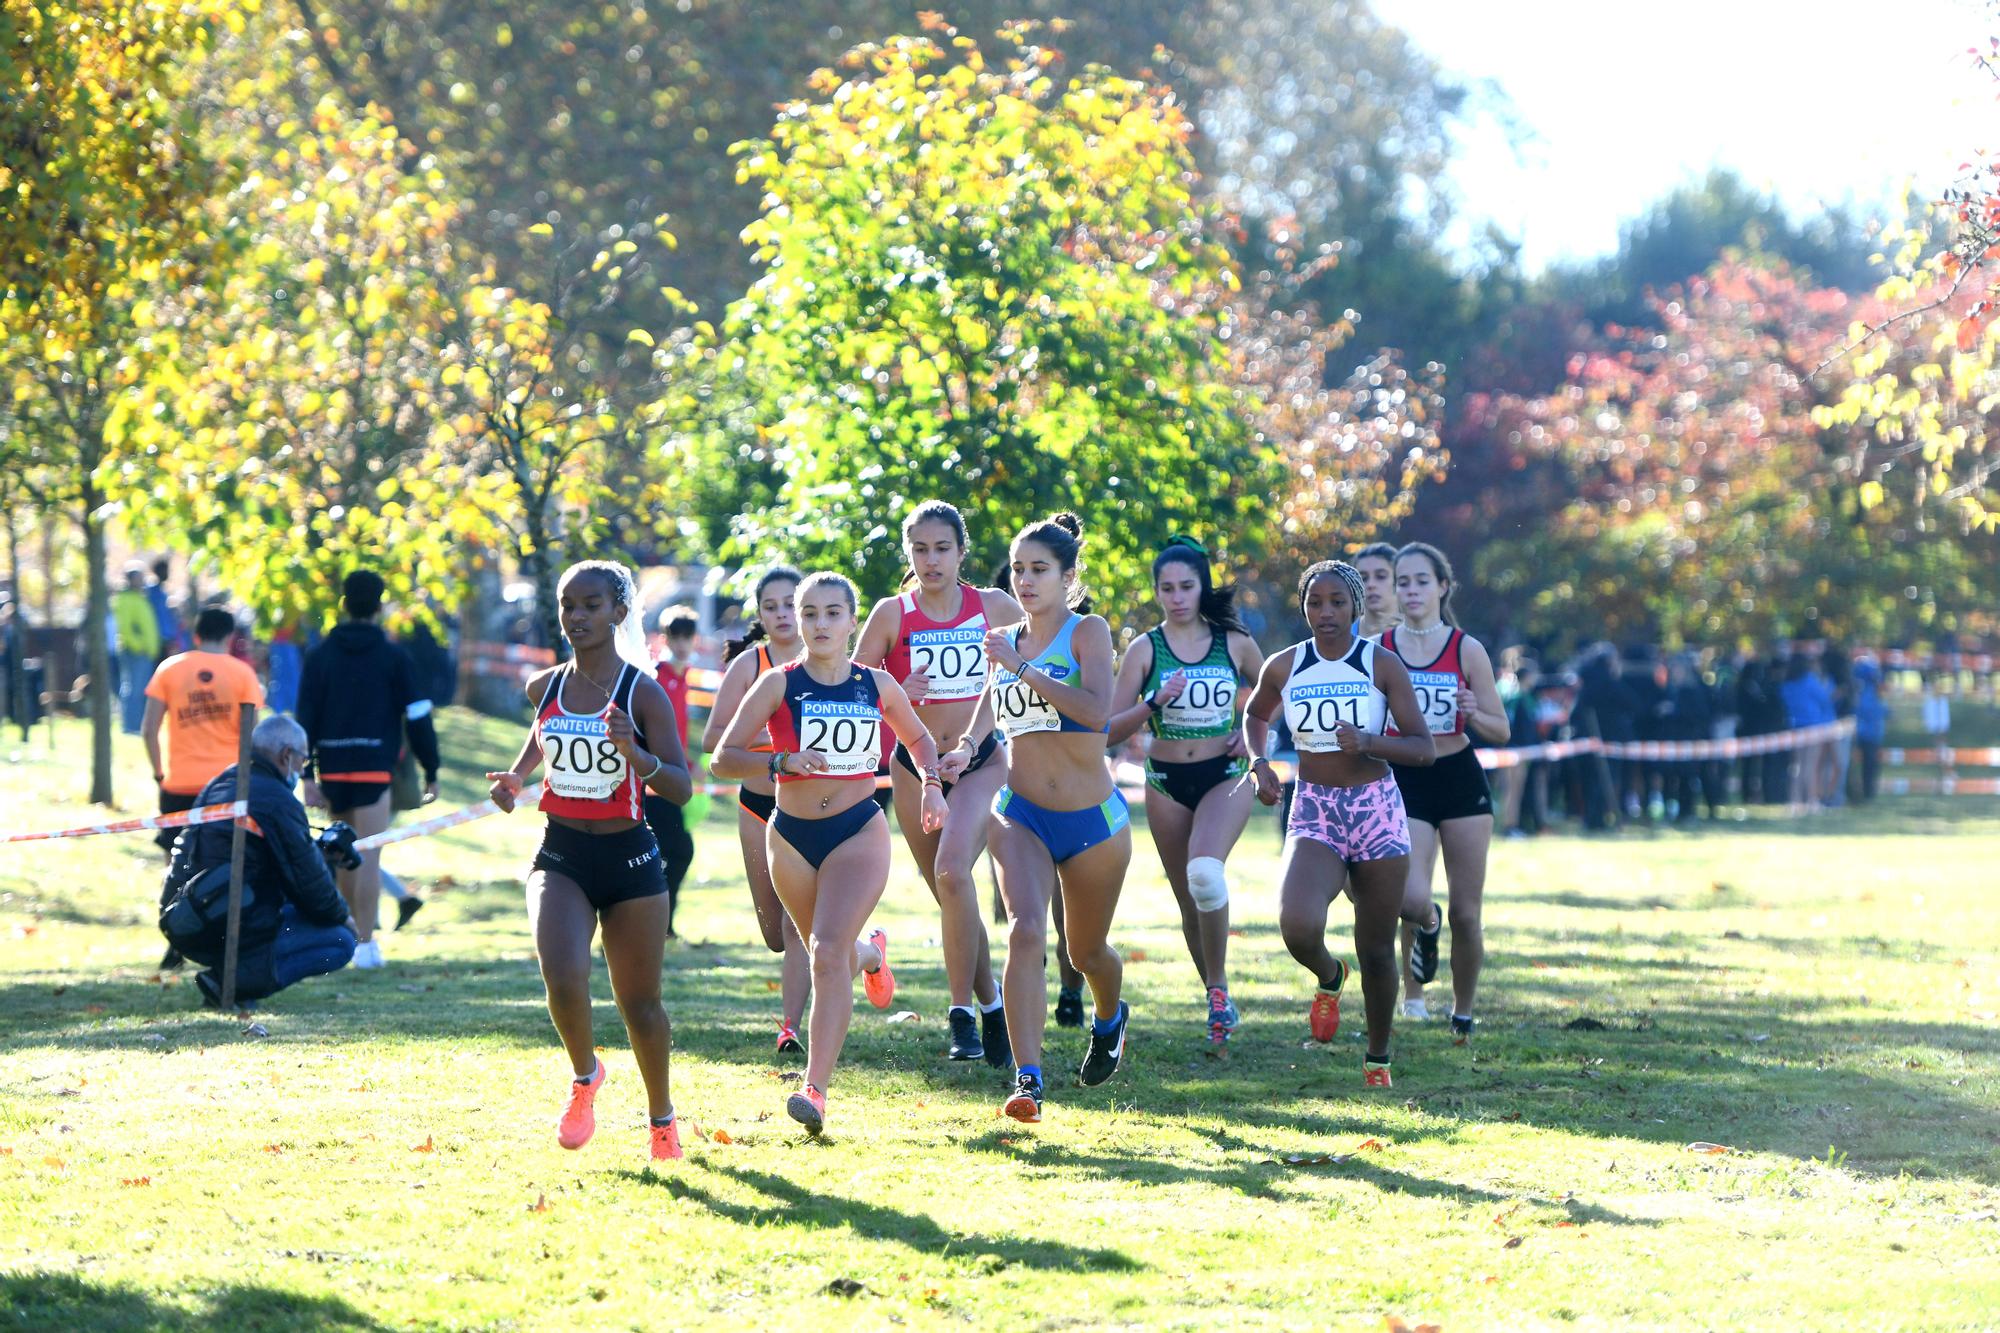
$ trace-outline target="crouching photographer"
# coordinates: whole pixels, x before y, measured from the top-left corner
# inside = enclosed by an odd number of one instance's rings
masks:
[[[351,827],[337,823],[316,839],[294,788],[306,760],[307,742],[302,726],[288,716],[270,716],[257,724],[252,735],[252,766],[247,797],[253,828],[246,836],[236,986],[239,1004],[261,999],[308,977],[334,972],[350,963],[356,948],[355,924],[336,886],[329,864],[348,869],[359,863]],[[205,966],[195,979],[207,1006],[220,1006],[229,891],[232,823],[224,821],[188,827],[177,840],[162,891],[161,930],[175,950]],[[196,801],[197,806],[237,801],[238,770],[233,764],[208,783]]]

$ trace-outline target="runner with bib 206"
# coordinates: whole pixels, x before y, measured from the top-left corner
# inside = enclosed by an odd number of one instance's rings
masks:
[[[1434,766],[1394,770],[1408,814],[1412,846],[1403,912],[1414,931],[1406,975],[1407,998],[1423,1009],[1422,987],[1434,978],[1440,966],[1440,930],[1450,920],[1453,999],[1450,1021],[1454,1041],[1462,1045],[1472,1036],[1474,995],[1483,961],[1483,890],[1493,825],[1491,792],[1473,747],[1473,735],[1493,745],[1504,744],[1512,732],[1486,649],[1457,626],[1450,599],[1456,584],[1448,560],[1435,546],[1413,541],[1399,551],[1395,570],[1403,623],[1383,635],[1383,646],[1396,653],[1407,667],[1438,751]],[[1433,870],[1441,848],[1449,891],[1448,905],[1439,908],[1433,897]]]
[[[1281,867],[1280,928],[1289,952],[1316,977],[1318,987],[1308,1016],[1311,1037],[1330,1042],[1339,1028],[1339,995],[1350,969],[1326,949],[1327,912],[1344,890],[1354,903],[1355,945],[1362,977],[1367,1029],[1363,1086],[1391,1087],[1389,1046],[1397,993],[1396,931],[1411,844],[1402,801],[1386,760],[1417,766],[1430,763],[1434,752],[1406,671],[1394,655],[1352,632],[1364,597],[1360,573],[1344,562],[1324,561],[1309,568],[1300,579],[1300,605],[1313,637],[1269,657],[1244,715],[1245,738],[1261,802],[1277,804],[1280,782],[1264,752],[1271,721],[1282,708],[1299,753],[1299,772]],[[1384,723],[1392,714],[1404,735],[1384,736]]]
[[[886,887],[891,852],[886,817],[873,797],[885,723],[912,753],[924,789],[918,817],[932,834],[944,824],[946,807],[935,744],[900,685],[886,672],[854,663],[850,655],[857,614],[855,586],[841,575],[821,572],[799,584],[795,610],[806,648],[805,657],[759,676],[732,720],[711,765],[716,774],[742,779],[763,771],[777,784],[777,807],[768,827],[767,846],[772,881],[798,932],[810,942],[813,996],[804,1086],[787,1101],[787,1113],[816,1136],[825,1124],[827,1088],[853,1017],[852,978],[860,972],[871,1004],[886,1009],[895,994],[885,931],[860,934]],[[773,748],[767,754],[754,746],[767,733]]]
[[[760,932],[769,951],[782,955],[777,1053],[791,1055],[804,1051],[798,1033],[810,992],[810,970],[807,952],[771,881],[766,850],[766,826],[775,808],[775,787],[768,773],[755,771],[739,787],[737,820],[740,852]],[[747,634],[726,649],[724,677],[718,686],[701,742],[703,751],[713,756],[746,693],[762,674],[795,660],[804,649],[797,632],[793,598],[802,576],[790,566],[777,565],[762,573],[753,588],[754,623]],[[765,736],[751,747],[767,755],[772,747]]]
[[[539,672],[527,684],[536,719],[511,770],[489,773],[491,799],[511,811],[528,777],[546,761],[547,770],[541,808],[548,822],[526,886],[530,920],[552,1019],[572,1063],[574,1078],[557,1136],[563,1148],[579,1149],[595,1132],[594,1102],[607,1074],[594,1049],[589,984],[592,936],[600,927],[612,988],[647,1089],[653,1160],[682,1157],[668,1080],[671,1032],[659,991],[668,917],[666,887],[658,846],[642,815],[644,793],[684,805],[693,791],[669,700],[652,675],[632,576],[620,563],[589,561],[570,566],[558,584],[562,630],[574,653],[571,662]]]
[[[1208,1042],[1219,1048],[1234,1033],[1239,1017],[1228,991],[1227,962],[1229,915],[1225,861],[1249,820],[1255,785],[1249,782],[1238,715],[1241,682],[1257,679],[1264,657],[1234,611],[1232,589],[1214,587],[1206,548],[1189,536],[1172,537],[1153,563],[1155,593],[1165,619],[1131,644],[1120,667],[1108,740],[1116,746],[1146,726],[1152,734],[1147,753],[1146,813],[1153,839],[1180,911],[1184,938],[1204,988],[1202,1023]]]

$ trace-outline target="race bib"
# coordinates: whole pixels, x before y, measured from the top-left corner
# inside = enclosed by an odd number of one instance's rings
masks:
[[[1234,705],[1239,683],[1233,668],[1215,664],[1178,668],[1185,677],[1185,688],[1178,698],[1164,705],[1161,715],[1162,730],[1196,731],[1213,733],[1231,730],[1235,720]]]
[[[1419,706],[1430,732],[1434,735],[1452,734],[1457,730],[1459,678],[1455,672],[1412,670],[1408,672]]]
[[[1038,693],[1011,674],[1003,674],[994,690],[994,705],[996,721],[1009,740],[1024,734],[1036,732],[1051,732],[1060,730],[1060,718],[1055,708]]]
[[[1287,719],[1297,749],[1302,753],[1331,753],[1341,750],[1336,728],[1341,722],[1366,731],[1371,687],[1364,681],[1341,681],[1324,683],[1295,685],[1287,689],[1285,700]]]
[[[912,672],[925,674],[929,681],[929,689],[923,703],[976,698],[984,685],[987,668],[984,640],[986,631],[982,625],[966,625],[952,628],[915,630],[909,633],[908,640]]]
[[[556,713],[541,720],[541,744],[547,768],[546,783],[552,794],[570,799],[600,801],[609,799],[619,788],[629,773],[625,757],[608,738],[608,722],[604,716],[579,717]]]
[[[803,749],[822,754],[829,762],[824,776],[845,777],[874,774],[881,756],[881,714],[876,705],[806,699],[800,702],[800,743]]]

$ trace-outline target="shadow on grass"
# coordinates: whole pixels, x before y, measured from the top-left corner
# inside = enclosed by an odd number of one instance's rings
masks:
[[[998,1237],[974,1233],[956,1236],[923,1214],[909,1213],[867,1201],[811,1191],[778,1174],[697,1160],[693,1165],[763,1195],[768,1202],[749,1204],[726,1201],[691,1181],[687,1172],[666,1176],[643,1170],[621,1170],[614,1173],[629,1182],[666,1190],[701,1206],[718,1217],[755,1228],[801,1225],[848,1230],[862,1239],[895,1244],[929,1255],[956,1254],[976,1265],[983,1262],[990,1273],[1014,1265],[1044,1271],[1136,1272],[1145,1266],[1120,1251],[1068,1244],[1049,1238]]]
[[[28,1328],[108,1330],[227,1331],[234,1333],[283,1333],[302,1328],[333,1330],[383,1330],[389,1328],[341,1299],[244,1284],[199,1291],[195,1308],[186,1308],[135,1288],[93,1283],[66,1273],[18,1272],[0,1274],[0,1311],[11,1325]]]

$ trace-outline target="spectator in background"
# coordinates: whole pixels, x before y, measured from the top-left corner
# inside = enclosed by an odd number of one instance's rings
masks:
[[[659,615],[669,656],[656,665],[656,677],[668,697],[692,775],[699,771],[688,745],[688,690],[698,623],[691,608],[670,606]],[[644,799],[645,818],[654,833],[664,865],[668,896],[666,938],[676,938],[673,922],[679,893],[696,851],[682,806],[649,792]]]
[[[1922,724],[1933,745],[1940,748],[1948,747],[1951,726],[1950,701],[1944,689],[1945,673],[1940,669],[1926,675],[1921,706]]]
[[[1699,676],[1694,659],[1685,653],[1674,656],[1668,663],[1666,740],[1707,742],[1712,739],[1713,717],[1710,687]],[[1686,759],[1667,762],[1666,800],[1669,814],[1678,824],[1696,820],[1698,804],[1706,803],[1710,819],[1719,817],[1719,800],[1710,760]]]
[[[1738,737],[1750,739],[1774,734],[1784,728],[1784,708],[1768,664],[1763,659],[1752,656],[1743,661],[1737,680]],[[1772,754],[1750,754],[1741,759],[1741,779],[1745,804],[1776,804],[1788,798],[1780,776],[1787,761],[1783,752]]]
[[[274,712],[291,713],[296,711],[303,668],[303,657],[299,640],[301,630],[295,625],[277,627],[272,631],[267,650],[267,659],[270,706]]]
[[[424,774],[423,802],[436,798],[440,762],[430,700],[424,695],[409,656],[389,640],[375,620],[382,609],[385,583],[373,570],[355,570],[343,582],[342,604],[347,616],[305,660],[297,714],[308,738],[304,803],[325,806],[364,838],[387,830],[392,819],[390,786],[405,734]],[[380,893],[380,850],[363,852],[361,866],[338,874],[340,891],[352,910],[359,936],[353,965],[366,970],[384,966],[376,930]]]
[[[1853,673],[1855,689],[1854,715],[1856,723],[1854,742],[1860,756],[1858,802],[1870,802],[1876,797],[1879,785],[1882,747],[1886,736],[1887,707],[1881,691],[1882,676],[1879,664],[1871,657],[1864,657],[1854,664]]]
[[[162,656],[185,652],[189,646],[182,623],[169,598],[166,585],[171,571],[170,561],[165,556],[155,560],[152,566],[153,581],[148,585],[147,592],[159,634]]]
[[[1601,642],[1586,650],[1577,664],[1578,692],[1571,716],[1572,736],[1610,741],[1628,741],[1633,738],[1627,698],[1622,691],[1620,662],[1612,645]],[[1621,812],[1619,795],[1622,769],[1618,762],[1601,755],[1582,755],[1573,761],[1581,790],[1581,812],[1586,829],[1601,830],[1617,825]]]
[[[356,947],[354,924],[310,830],[304,808],[293,790],[306,757],[305,733],[294,719],[273,714],[258,724],[252,735],[252,768],[245,788],[233,761],[198,793],[202,803],[227,803],[244,791],[258,833],[246,840],[244,867],[245,894],[240,923],[236,998],[240,1003],[260,999],[308,977],[335,971],[349,963]],[[192,827],[179,836],[163,889],[163,906],[202,876],[227,876],[231,859],[232,825],[226,821]],[[206,1005],[219,1007],[225,934],[218,919],[196,935],[170,936],[170,957],[182,951],[205,966],[195,979]]]
[[[1539,832],[1545,821],[1542,804],[1546,767],[1535,760],[1495,772],[1505,774],[1500,828],[1506,837],[1520,837]],[[1536,691],[1541,679],[1537,662],[1524,656],[1516,656],[1513,665],[1514,694],[1509,706],[1509,748],[1531,747],[1541,743],[1540,702]]]
[[[160,813],[170,813],[192,808],[200,791],[220,772],[237,761],[240,744],[240,705],[263,705],[264,695],[253,671],[226,652],[226,642],[235,629],[235,617],[224,608],[205,608],[195,622],[196,649],[168,657],[154,672],[145,690],[146,703],[141,730],[159,793]],[[161,830],[157,840],[163,850],[170,850],[179,830]]]
[[[1813,727],[1835,721],[1832,688],[1811,655],[1799,651],[1791,657],[1780,692],[1786,711],[1787,725],[1793,729]],[[1821,786],[1826,745],[1825,741],[1810,741],[1792,748],[1790,805],[1794,813],[1812,813],[1824,809],[1824,793]]]
[[[122,729],[128,735],[140,734],[146,710],[145,691],[159,657],[160,641],[159,629],[148,593],[144,565],[134,562],[125,567],[125,586],[113,596],[112,605]]]
[[[1837,807],[1845,804],[1849,768],[1852,754],[1852,736],[1837,736],[1825,745],[1822,756],[1821,789],[1826,806]],[[1830,690],[1835,720],[1852,718],[1855,711],[1854,684],[1849,653],[1830,645],[1822,659]]]

